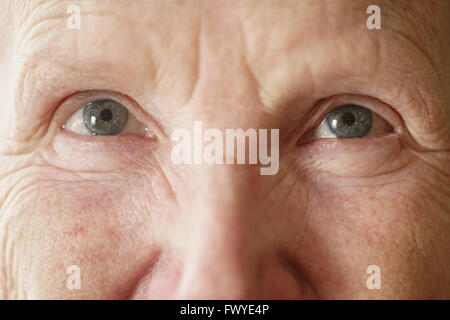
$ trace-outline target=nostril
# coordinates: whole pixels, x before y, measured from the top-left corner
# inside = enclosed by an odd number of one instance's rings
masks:
[[[306,272],[299,262],[296,261],[295,257],[293,257],[287,253],[285,252],[280,254],[280,259],[281,263],[285,269],[290,273],[295,281],[300,293],[300,298],[308,300],[311,299],[319,299],[319,296],[317,292],[309,278]]]
[[[177,283],[179,278],[179,269],[176,263],[171,262],[171,259],[169,258],[160,251],[158,251],[151,259],[141,273],[135,284],[133,289],[129,295],[129,299],[137,299],[141,300],[154,299],[169,299],[173,298],[173,294],[176,290]]]

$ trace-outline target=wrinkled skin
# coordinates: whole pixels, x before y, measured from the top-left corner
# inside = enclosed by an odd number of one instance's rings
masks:
[[[382,11],[382,30],[367,30],[367,8],[372,2],[363,0],[315,1],[146,1],[80,1],[0,0],[0,71],[0,299],[145,298],[281,298],[304,299],[450,298],[450,34],[448,1],[378,1]],[[171,132],[178,127],[192,129],[194,119],[211,128],[280,128],[280,171],[274,176],[261,176],[256,165],[176,165],[170,160]],[[62,102],[85,89],[117,93],[136,101],[129,110],[156,135],[123,135],[115,137],[80,136],[60,128],[76,109]],[[319,139],[303,144],[296,143],[303,134],[316,126],[326,111],[317,107],[320,100],[343,95],[368,98],[381,117],[392,124],[393,133],[356,139]],[[82,18],[80,31],[66,29],[68,4],[80,5]],[[66,268],[78,264],[81,272],[81,290],[68,290]],[[379,265],[381,272],[381,289],[369,290],[366,285],[369,265]]]

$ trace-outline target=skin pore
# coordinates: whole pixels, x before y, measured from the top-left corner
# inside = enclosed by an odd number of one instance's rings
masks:
[[[196,299],[307,299],[450,298],[450,41],[450,1],[376,1],[382,11],[382,29],[368,30],[366,9],[374,1],[358,0],[227,1],[123,0],[20,1],[0,0],[0,299],[119,299],[123,298]],[[280,171],[274,176],[261,176],[256,165],[175,165],[170,158],[172,131],[180,127],[190,130],[197,119],[210,128],[280,128]],[[89,101],[104,98],[120,100],[151,133],[96,137],[76,134],[62,128],[69,118]],[[303,139],[332,109],[348,102],[366,106],[392,127],[392,131],[359,139]],[[68,266],[79,265],[82,280],[80,291],[66,288]],[[369,290],[366,285],[369,265],[381,267],[382,289]],[[70,3],[81,7],[81,29],[72,31],[66,27]]]

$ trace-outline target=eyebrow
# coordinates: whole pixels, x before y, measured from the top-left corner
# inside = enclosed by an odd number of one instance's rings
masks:
[[[434,48],[433,43],[425,42],[429,38],[414,30],[411,25],[403,26],[398,26],[395,22],[400,19],[398,10],[394,11],[389,15],[382,17],[382,31],[372,31],[367,29],[365,23],[368,16],[365,11],[365,7],[357,8],[356,18],[344,16],[341,18],[346,22],[341,25],[329,26],[330,30],[322,35],[314,29],[308,29],[303,32],[293,31],[290,38],[277,47],[278,35],[276,29],[272,38],[270,32],[263,36],[258,37],[258,42],[253,45],[271,49],[264,52],[270,55],[260,64],[265,66],[278,63],[279,57],[290,55],[291,59],[286,59],[285,69],[295,69],[293,62],[296,58],[302,62],[297,65],[301,66],[309,51],[330,43],[339,44],[360,36],[361,41],[356,42],[357,46],[349,42],[346,49],[355,51],[354,57],[362,56],[357,52],[359,47],[363,48],[364,44],[373,46],[374,53],[381,50],[397,53],[399,49],[409,54],[396,61],[401,62],[407,58],[421,60],[426,63],[423,69],[404,68],[401,71],[400,63],[396,65],[402,73],[402,77],[419,77],[432,76],[441,71],[439,64],[429,50]],[[343,73],[335,67],[338,72],[334,72],[333,68],[326,66],[326,75],[334,75],[349,76],[352,72]],[[316,50],[319,54],[313,57],[313,61],[330,62],[328,58],[320,60],[323,50]],[[353,72],[356,66],[349,62],[348,70]],[[308,38],[305,42],[305,33],[319,35]],[[331,62],[345,65],[346,61],[342,59],[338,61]],[[336,56],[336,51],[331,51],[330,57]],[[348,24],[346,20],[352,20],[356,22]],[[276,42],[271,42],[273,37]],[[276,23],[269,20],[268,23]],[[367,3],[363,1],[361,5]],[[391,58],[395,58],[395,53]],[[278,69],[273,66],[273,70]],[[260,43],[265,41],[269,43]],[[387,11],[386,7],[382,7]],[[351,50],[350,46],[354,46]]]

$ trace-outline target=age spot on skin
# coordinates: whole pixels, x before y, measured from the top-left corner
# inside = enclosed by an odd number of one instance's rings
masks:
[[[87,231],[85,227],[81,225],[77,224],[74,225],[69,231],[65,231],[64,234],[67,236],[75,237],[78,236],[82,236],[86,234],[87,232],[85,231]]]

